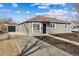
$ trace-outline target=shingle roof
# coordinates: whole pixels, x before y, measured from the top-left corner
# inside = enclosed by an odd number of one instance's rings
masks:
[[[59,23],[63,23],[68,24],[66,23],[70,24],[70,22],[62,20],[60,20],[58,19],[45,16],[37,16],[25,22],[48,22]],[[24,21],[23,23],[25,23]]]

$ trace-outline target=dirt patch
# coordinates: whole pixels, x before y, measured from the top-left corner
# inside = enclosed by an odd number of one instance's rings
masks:
[[[78,55],[79,55],[79,46],[77,46],[73,44],[59,40],[56,39],[52,37],[46,36],[34,36],[39,39],[52,45],[53,46],[54,46],[67,52],[75,56]]]
[[[19,51],[14,39],[12,39],[10,38],[10,34],[8,33],[3,33],[5,34],[1,34],[0,38],[3,38],[1,39],[0,40],[0,56],[14,56],[18,55]]]

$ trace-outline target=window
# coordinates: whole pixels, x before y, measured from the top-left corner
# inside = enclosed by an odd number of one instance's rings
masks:
[[[79,28],[78,24],[77,27],[78,28]]]
[[[55,28],[55,24],[53,22],[51,25],[51,28]]]
[[[40,30],[40,24],[34,23],[33,26],[33,30]]]
[[[65,28],[69,27],[68,26],[68,24],[65,24]]]
[[[8,26],[8,32],[15,32],[16,30],[16,26]]]
[[[47,27],[50,27],[50,23],[47,23]]]

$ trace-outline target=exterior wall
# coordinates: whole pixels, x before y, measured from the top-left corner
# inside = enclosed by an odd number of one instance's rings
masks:
[[[70,24],[67,24],[67,28],[65,28],[65,24],[55,24],[55,28],[51,28],[49,25],[48,27],[46,22],[46,27],[47,25],[46,30],[46,34],[50,34],[61,33],[70,33],[71,32],[71,28]],[[43,34],[43,24],[38,22],[39,23],[41,27],[39,28],[42,30],[38,31],[34,30],[36,31],[32,31],[32,24],[35,22],[31,22],[33,23],[30,23],[30,31],[29,29],[30,33],[28,34],[33,35],[39,35]]]
[[[0,24],[0,31],[5,31],[5,24]]]
[[[17,27],[19,27],[18,30],[19,32],[32,36],[37,36],[43,34],[43,23],[37,22],[29,22],[27,23],[21,24]],[[71,32],[71,27],[69,23],[68,26],[69,27],[65,28],[65,24],[55,24],[55,28],[51,28],[51,26],[47,26],[47,22],[46,25],[46,34],[50,34],[61,33],[67,33]],[[33,24],[39,24],[40,26],[40,30],[39,31],[37,30],[33,30]]]
[[[17,32],[18,32],[22,34],[27,34],[25,35],[29,34],[29,23],[26,23],[18,25],[18,27]]]
[[[41,25],[42,27],[41,23],[37,22],[29,22],[30,26],[29,24],[29,35],[33,36],[36,35],[41,35],[42,34]],[[33,30],[33,24],[37,24],[35,23],[40,24],[40,30],[39,31],[37,30]]]
[[[68,27],[66,28],[65,29],[65,24],[55,24],[55,28],[48,28],[47,30],[48,35],[49,34],[62,33],[67,33],[71,32],[71,26],[68,24],[67,23]]]

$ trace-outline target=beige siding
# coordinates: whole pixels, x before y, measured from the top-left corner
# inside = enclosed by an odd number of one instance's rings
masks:
[[[71,32],[71,31],[69,23],[67,28],[65,28],[65,24],[55,24],[55,28],[48,28],[47,33],[51,34],[58,33],[67,33]]]
[[[20,33],[28,35],[29,33],[29,23],[26,23],[18,25],[18,32],[20,32]]]
[[[30,26],[29,25],[30,28],[29,29],[30,33],[29,34],[33,36],[36,35],[41,35],[42,33],[42,31],[38,30],[40,31],[36,30],[33,30],[33,26],[34,22],[30,23],[32,22],[29,22]],[[38,24],[41,24],[41,23],[38,22]],[[42,25],[40,25],[40,26],[41,26]],[[41,29],[41,28],[40,27],[40,29]]]
[[[20,32],[24,33],[31,36],[38,35],[44,34],[43,33],[43,24],[39,22],[30,22],[26,23],[19,25],[19,28]],[[65,28],[65,24],[55,24],[55,28],[51,28],[50,26],[46,28],[46,34],[50,34],[61,33],[67,33],[71,32],[71,29],[69,23],[68,26],[69,27]],[[39,31],[37,30],[33,30],[33,24],[36,23],[40,24],[40,30]]]

